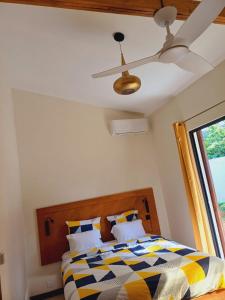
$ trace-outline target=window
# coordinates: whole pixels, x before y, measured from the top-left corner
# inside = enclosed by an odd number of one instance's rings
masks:
[[[225,254],[225,116],[213,122],[196,129],[190,132],[190,137],[196,162],[199,175],[204,196],[206,208],[211,229],[216,253],[219,257],[224,258]]]

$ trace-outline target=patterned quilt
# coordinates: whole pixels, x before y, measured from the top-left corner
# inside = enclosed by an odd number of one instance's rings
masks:
[[[175,242],[166,240],[159,236],[152,236],[148,235],[141,239],[121,244],[111,244],[98,249],[91,249],[86,253],[75,253],[69,252],[63,255],[62,270],[64,285],[65,300],[72,300],[79,299],[86,300],[143,300],[148,299],[173,300],[188,299],[199,296],[211,291],[225,288],[225,262],[216,257],[205,254],[184,246]]]

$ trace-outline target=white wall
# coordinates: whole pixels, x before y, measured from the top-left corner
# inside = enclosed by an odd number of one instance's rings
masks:
[[[161,230],[164,235],[170,237],[170,231],[154,158],[151,135],[137,135],[117,137],[111,137],[107,127],[107,122],[112,119],[136,117],[138,115],[122,112],[99,108],[40,95],[14,90],[13,94],[15,109],[15,115],[21,171],[23,200],[24,205],[27,245],[28,252],[27,263],[29,267],[30,289],[31,294],[37,294],[60,286],[60,278],[59,263],[43,267],[40,266],[39,249],[35,211],[36,208],[98,196],[153,186],[160,222]],[[47,288],[47,279],[53,282]]]
[[[0,266],[0,271],[1,285],[3,296],[3,300],[24,300],[25,298],[26,285],[24,241],[24,232],[21,194],[19,168],[15,130],[12,99],[10,90],[7,86],[6,73],[1,64],[0,71],[0,252],[4,253],[5,259],[4,265]]]
[[[182,242],[188,245],[193,245],[193,241],[192,230],[189,218],[188,209],[182,176],[180,169],[179,159],[172,125],[175,120],[181,120],[180,112],[175,102],[171,102],[158,112],[151,116],[151,126],[153,134],[153,142],[156,150],[155,152],[158,165],[163,193],[165,199],[171,232],[172,238],[177,241]]]
[[[184,120],[208,108],[225,99],[225,61],[215,69],[209,73],[165,105],[150,117],[152,128],[154,145],[159,169],[163,192],[166,203],[172,238],[183,243],[191,246],[195,246],[192,227],[182,175],[178,155],[175,137],[172,126],[174,122]],[[190,130],[225,115],[225,103],[196,118],[186,123]]]

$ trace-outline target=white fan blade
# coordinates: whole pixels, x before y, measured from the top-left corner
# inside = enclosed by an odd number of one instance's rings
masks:
[[[199,55],[195,53],[190,51],[189,53],[180,60],[176,61],[175,64],[180,68],[195,74],[204,74],[210,71],[214,68],[209,62]]]
[[[203,33],[216,18],[218,16],[225,6],[225,0],[202,0],[201,2],[194,11],[191,15],[181,27],[178,31],[174,38],[173,45],[177,45],[180,44],[184,45],[189,46]]]
[[[158,61],[158,54],[160,53],[158,53],[152,56],[141,59],[130,63],[113,68],[99,73],[95,74],[92,75],[93,78],[98,78],[113,75],[115,74],[124,72],[142,65],[149,63]]]

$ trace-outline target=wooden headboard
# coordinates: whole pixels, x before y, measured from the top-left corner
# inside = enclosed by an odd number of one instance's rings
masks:
[[[146,232],[154,234],[160,234],[160,230],[156,207],[152,188],[147,188],[139,190],[104,196],[86,200],[78,201],[70,203],[48,207],[36,209],[38,226],[41,260],[41,264],[44,265],[60,261],[62,254],[68,250],[68,244],[66,238],[68,231],[64,221],[69,220],[81,220],[93,218],[98,216],[101,217],[101,233],[103,241],[109,241],[114,239],[110,232],[111,228],[110,223],[107,221],[106,216],[117,214],[132,209],[137,209],[139,212],[139,216],[143,221],[143,225]]]

